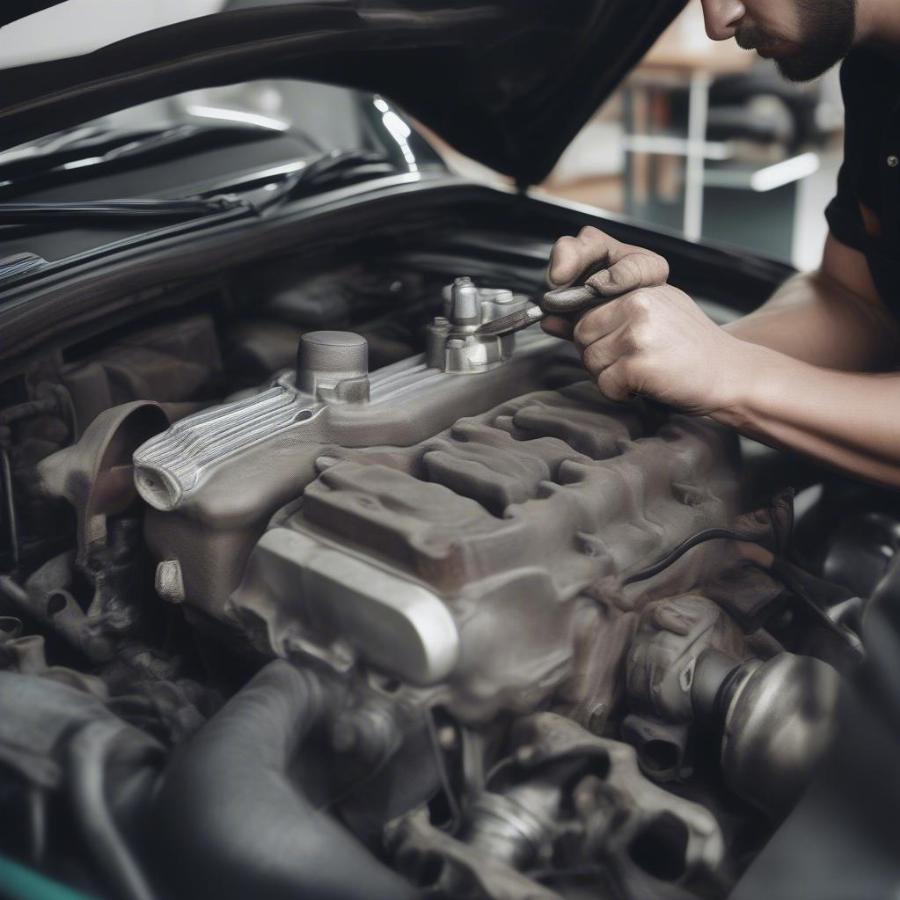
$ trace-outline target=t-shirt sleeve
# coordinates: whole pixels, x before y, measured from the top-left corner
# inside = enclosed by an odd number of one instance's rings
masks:
[[[850,163],[845,159],[838,174],[837,192],[826,208],[825,215],[830,231],[838,241],[845,245],[862,252],[866,252],[869,242],[858,200],[852,185]]]
[[[857,146],[859,123],[854,119],[857,108],[854,98],[857,77],[853,59],[849,58],[842,65],[840,75],[845,112],[844,157],[837,179],[837,193],[826,208],[825,215],[830,231],[841,243],[863,252],[868,248],[868,239],[855,185],[857,181],[859,160]]]

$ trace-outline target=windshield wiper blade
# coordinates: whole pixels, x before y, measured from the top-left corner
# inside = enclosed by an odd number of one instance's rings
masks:
[[[106,221],[118,219],[156,219],[172,221],[189,220],[239,210],[252,213],[253,207],[236,197],[219,195],[206,198],[190,198],[169,200],[153,198],[121,199],[63,203],[0,203],[0,225],[39,225],[72,223],[79,224],[93,220]]]
[[[122,171],[154,161],[167,161],[200,151],[281,137],[285,132],[274,128],[251,124],[227,123],[216,124],[183,122],[162,127],[138,129],[102,128],[84,128],[67,140],[64,134],[44,148],[39,144],[0,153],[0,195],[13,195],[62,183],[81,180],[101,172]]]
[[[100,174],[132,170],[136,167],[156,162],[168,162],[199,152],[283,137],[287,132],[258,125],[235,123],[223,124],[182,123],[162,128],[132,129],[85,129],[70,141],[58,140],[45,151],[39,146],[20,148],[0,154],[0,197],[16,197],[25,193],[83,180]]]
[[[286,176],[281,184],[262,201],[256,203],[257,208],[264,209],[304,195],[317,186],[331,182],[396,173],[397,167],[384,155],[360,149],[350,150],[330,150],[313,158],[302,168]]]
[[[362,150],[332,150],[311,158],[302,168],[285,176],[280,184],[261,199],[244,199],[233,194],[246,186],[240,181],[216,185],[216,193],[169,200],[154,198],[119,199],[58,203],[0,202],[0,226],[83,224],[92,220],[107,221],[119,218],[182,221],[239,210],[245,213],[257,213],[290,199],[296,198],[324,184],[394,173],[397,167],[382,155]]]

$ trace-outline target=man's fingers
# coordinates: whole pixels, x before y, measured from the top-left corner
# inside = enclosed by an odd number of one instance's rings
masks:
[[[608,337],[594,342],[582,350],[582,361],[585,368],[596,378],[607,368],[616,363],[620,354],[614,334]]]
[[[596,379],[597,386],[602,394],[609,400],[622,403],[632,400],[634,395],[625,376],[625,365],[620,361],[604,369]]]
[[[584,314],[575,324],[572,335],[573,340],[579,350],[583,350],[591,344],[606,337],[620,328],[622,324],[622,311],[620,302],[616,300],[597,307]]]
[[[561,237],[554,245],[551,252],[547,281],[552,286],[564,286],[572,283],[592,264],[594,255],[599,253],[601,260],[605,259],[602,248],[588,247],[577,238],[571,237]]]
[[[587,279],[586,284],[603,296],[609,297],[622,295],[638,288],[665,284],[669,274],[669,266],[664,258],[650,251],[635,249],[627,253],[607,268],[595,273]]]
[[[541,321],[541,326],[545,332],[554,336],[566,339],[571,339],[572,337],[574,326],[572,322],[565,318],[557,316],[547,316]]]
[[[547,277],[548,283],[552,286],[564,286],[572,283],[586,272],[594,271],[612,259],[618,258],[619,242],[592,226],[585,226],[576,237],[566,236],[557,240],[551,251]]]
[[[587,226],[580,231],[577,237],[567,236],[560,238],[552,247],[547,276],[548,283],[555,287],[566,286],[582,280],[602,297],[616,297],[641,287],[650,287],[666,283],[669,275],[669,266],[665,259],[652,251],[622,243],[592,226]]]

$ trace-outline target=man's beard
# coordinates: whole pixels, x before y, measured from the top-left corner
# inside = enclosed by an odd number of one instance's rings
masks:
[[[818,77],[844,57],[851,48],[855,30],[856,0],[796,0],[802,36],[794,52],[775,61],[782,75],[792,81],[808,81]],[[745,49],[763,48],[774,43],[766,34],[751,24],[739,28],[735,36],[737,44]]]

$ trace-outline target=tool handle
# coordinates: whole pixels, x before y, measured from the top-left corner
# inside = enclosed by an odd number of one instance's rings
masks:
[[[540,306],[545,313],[553,315],[564,315],[583,312],[608,300],[586,285],[581,285],[556,289],[545,293]]]

